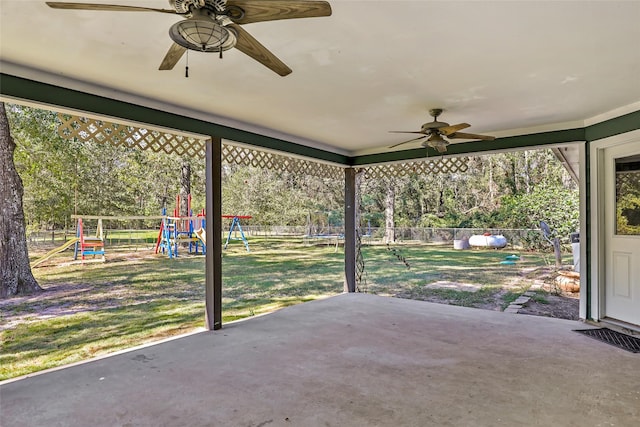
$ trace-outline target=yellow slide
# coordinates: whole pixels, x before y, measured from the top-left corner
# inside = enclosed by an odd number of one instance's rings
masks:
[[[206,230],[202,228],[195,230],[195,232],[196,236],[202,241],[205,246],[206,246]]]
[[[79,241],[79,238],[76,237],[66,242],[61,246],[54,249],[53,249],[40,258],[31,263],[31,268],[35,267],[49,258],[55,254],[63,251],[70,247],[72,245]]]

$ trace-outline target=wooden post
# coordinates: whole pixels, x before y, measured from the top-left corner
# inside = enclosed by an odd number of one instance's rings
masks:
[[[559,237],[558,239],[557,237],[553,239],[553,243],[555,258],[555,264],[556,268],[561,268],[562,266],[562,258],[560,242]]]
[[[222,228],[221,193],[221,138],[213,136],[211,141],[206,143],[206,232],[207,238],[205,280],[205,327],[209,330],[219,330],[222,326],[222,259],[221,232]]]
[[[356,217],[357,206],[356,201],[356,190],[355,186],[356,180],[356,172],[354,168],[345,168],[345,201],[344,205],[345,213],[345,238],[344,242],[345,252],[345,271],[344,292],[356,292],[356,242],[357,238],[356,234],[357,230]]]

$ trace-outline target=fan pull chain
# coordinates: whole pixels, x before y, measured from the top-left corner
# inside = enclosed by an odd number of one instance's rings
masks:
[[[185,78],[187,78],[189,77],[188,70],[189,70],[188,63],[188,58],[189,54],[187,49],[186,55],[186,59],[185,74]]]

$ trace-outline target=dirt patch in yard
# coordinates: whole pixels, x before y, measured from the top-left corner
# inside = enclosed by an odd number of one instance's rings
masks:
[[[40,283],[44,291],[28,295],[21,295],[6,299],[0,301],[0,331],[13,328],[20,324],[32,323],[46,319],[81,313],[118,308],[127,305],[149,302],[152,296],[143,294],[134,290],[125,283],[115,283],[108,281],[103,281],[96,283],[87,283],[80,281],[76,283],[66,283],[62,282]],[[111,255],[107,263],[119,262],[128,264],[133,271],[138,263],[156,256],[150,253],[134,252]],[[70,261],[66,258],[59,257],[48,261],[39,268],[63,268],[74,264],[82,265],[82,261]],[[102,260],[89,259],[85,261],[83,265],[102,264]],[[32,251],[39,255],[38,251]]]
[[[568,274],[576,279],[576,285],[575,290],[579,290],[579,274],[566,270],[558,271],[554,268],[548,267],[534,271],[535,283],[542,285],[542,290],[537,292],[523,308],[518,311],[519,314],[525,314],[565,319],[574,320],[579,320],[579,292],[573,292],[561,284],[563,283],[560,279],[566,279]]]
[[[569,294],[563,295],[537,294],[541,296],[530,300],[523,308],[518,311],[519,314],[525,314],[574,320],[579,320],[579,295]]]

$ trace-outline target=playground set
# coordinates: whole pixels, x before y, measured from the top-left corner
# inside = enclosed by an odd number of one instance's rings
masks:
[[[171,217],[166,214],[166,208],[162,211],[162,216],[153,217],[131,216],[122,217],[104,216],[73,215],[72,219],[77,219],[76,236],[32,262],[31,267],[36,267],[54,255],[69,249],[73,246],[75,260],[85,261],[88,256],[100,256],[103,261],[105,260],[105,235],[103,227],[103,219],[120,220],[161,219],[160,227],[155,245],[155,253],[165,254],[170,258],[178,257],[179,251],[186,249],[189,254],[206,254],[206,217],[204,208],[194,216],[191,207],[192,195],[188,194],[187,201],[188,216],[179,216],[180,196],[176,196],[176,206]],[[246,215],[223,215],[222,218],[231,220],[228,234],[224,246],[226,250],[231,240],[238,240],[243,242],[247,252],[250,252],[249,244],[241,224],[241,219],[249,219],[253,217]],[[87,235],[83,219],[97,220],[95,235]]]
[[[166,208],[163,209],[163,218],[161,222],[155,249],[156,254],[160,252],[167,255],[170,259],[178,256],[179,248],[184,245],[187,249],[189,254],[206,254],[206,218],[204,208],[194,217],[191,205],[192,199],[190,193],[187,197],[187,210],[189,215],[185,216],[181,216],[179,212],[180,202],[180,195],[176,195],[176,206],[171,217],[166,215]]]
[[[83,226],[82,218],[78,218],[76,230],[76,239],[74,251],[74,260],[77,260],[79,255],[84,262],[86,255],[101,255],[103,260],[105,255],[104,248],[104,234],[101,217],[98,220],[95,236],[85,236]]]
[[[204,208],[194,217],[191,205],[192,199],[190,193],[187,197],[187,206],[188,216],[179,215],[180,195],[176,196],[176,206],[171,217],[166,215],[166,209],[163,210],[163,218],[161,223],[155,248],[155,254],[159,253],[166,254],[170,259],[178,256],[180,247],[184,245],[189,254],[206,254],[206,216]],[[246,215],[223,215],[222,218],[231,219],[230,227],[224,247],[225,250],[231,240],[241,240],[244,244],[247,252],[250,252],[248,241],[242,228],[240,221],[242,219],[250,219],[253,217]]]
[[[103,262],[105,258],[104,242],[105,242],[102,218],[93,218],[98,220],[95,235],[91,236],[85,235],[83,220],[81,216],[72,216],[72,218],[77,218],[76,233],[75,237],[67,241],[62,245],[53,249],[30,264],[32,268],[39,265],[54,255],[62,252],[68,249],[72,246],[74,247],[74,260],[80,259],[84,262],[87,256],[94,255],[92,256],[100,255]]]

